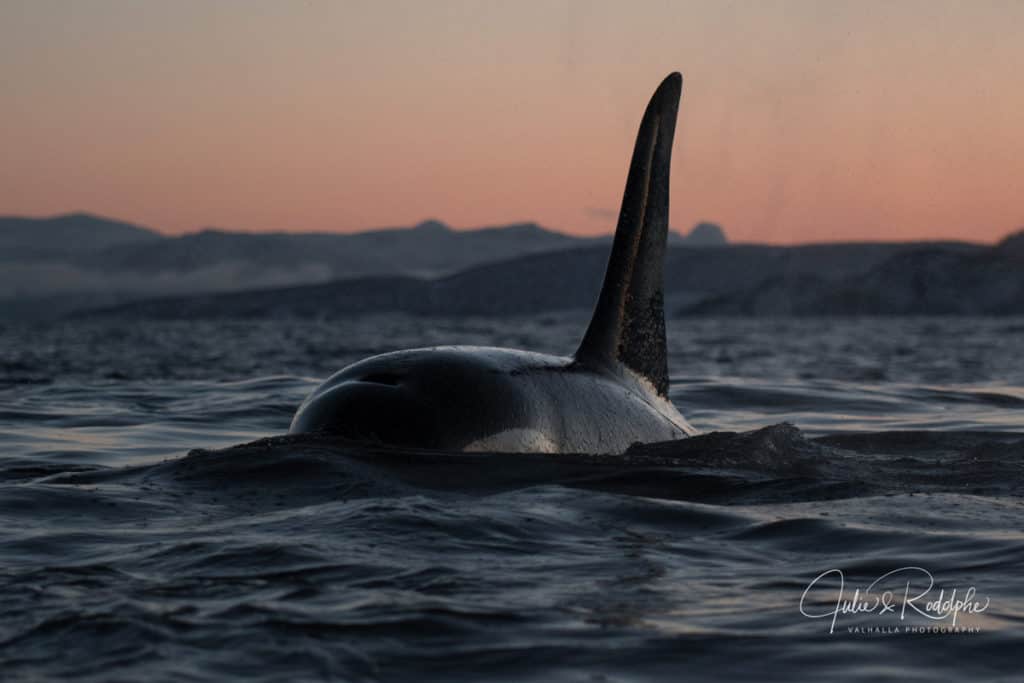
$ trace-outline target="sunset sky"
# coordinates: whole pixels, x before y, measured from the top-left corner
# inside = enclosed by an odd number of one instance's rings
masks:
[[[365,2],[314,0],[79,0],[4,0],[0,5],[0,214],[40,215],[87,210],[176,234],[206,227],[260,231],[349,231],[409,225],[434,216],[460,229],[532,219],[550,228],[586,235],[612,230],[637,125],[647,98],[665,74],[678,69],[685,79],[675,150],[671,200],[673,228],[685,230],[700,219],[720,222],[733,240],[784,243],[835,240],[954,238],[993,241],[1024,224],[1024,2],[863,1],[563,2]]]

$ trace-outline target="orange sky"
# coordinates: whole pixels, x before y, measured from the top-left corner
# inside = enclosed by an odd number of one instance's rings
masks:
[[[530,219],[566,232],[593,234],[612,230],[636,128],[646,99],[665,73],[680,69],[685,79],[673,173],[672,223],[679,230],[705,219],[720,222],[733,240],[783,243],[848,239],[961,238],[990,241],[1024,225],[1024,43],[1022,2],[887,2],[823,0],[762,2],[364,2],[325,0],[177,0],[173,2],[8,0],[0,4],[0,80],[3,102],[0,132],[0,214],[44,215],[81,210],[117,217],[176,234],[207,226],[251,230],[349,231],[412,224],[431,216],[462,228]]]

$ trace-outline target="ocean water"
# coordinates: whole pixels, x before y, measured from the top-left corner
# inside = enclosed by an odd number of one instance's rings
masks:
[[[295,407],[324,376],[365,355],[404,347],[451,343],[492,344],[568,354],[587,320],[577,314],[506,320],[374,316],[349,320],[156,321],[80,320],[35,326],[0,325],[0,679],[102,681],[645,681],[649,680],[844,681],[1019,680],[1024,627],[1024,319],[674,320],[669,325],[673,400],[703,435],[685,441],[635,449],[625,456],[468,455],[369,448],[320,437],[283,437]]]

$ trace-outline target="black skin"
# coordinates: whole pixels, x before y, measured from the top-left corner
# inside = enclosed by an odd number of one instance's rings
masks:
[[[463,347],[443,347],[402,351],[377,356],[355,363],[328,379],[300,408],[291,425],[290,433],[322,431],[385,444],[436,449],[572,452],[622,452],[634,442],[663,441],[694,433],[668,401],[657,396],[639,379],[631,384],[623,378],[585,367],[569,359],[506,349]]]

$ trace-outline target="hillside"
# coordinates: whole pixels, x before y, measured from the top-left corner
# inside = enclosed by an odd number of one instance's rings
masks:
[[[531,222],[456,231],[436,220],[426,221],[414,227],[375,230],[351,234],[311,233],[247,233],[211,229],[175,237],[164,236],[147,229],[82,214],[47,219],[0,218],[0,316],[9,318],[44,317],[74,310],[154,297],[235,291],[323,283],[333,280],[377,276],[437,278],[490,262],[499,262],[526,255],[608,243],[611,236],[581,238],[549,230]],[[673,244],[716,244],[726,239],[719,227],[702,223],[689,237],[672,233]]]
[[[163,239],[159,233],[144,227],[83,213],[76,213],[47,218],[0,217],[0,261],[62,257],[88,252],[96,252],[115,245],[155,243]]]
[[[986,276],[986,268],[1002,258],[1000,249],[959,243],[846,244],[787,247],[749,245],[712,248],[672,247],[666,256],[666,305],[669,312],[687,315],[801,315],[952,312],[961,313],[1014,312],[1013,294],[1024,280],[1024,269],[999,268]],[[474,267],[443,278],[378,277],[350,279],[317,285],[257,290],[239,293],[165,298],[106,308],[93,314],[159,318],[239,317],[268,316],[335,317],[368,312],[399,312],[430,315],[505,315],[592,308],[599,290],[609,252],[606,245],[532,255]],[[930,307],[917,300],[890,310],[884,292],[862,289],[864,305],[852,308],[843,304],[849,294],[830,299],[828,295],[860,281],[872,284],[878,272],[913,283],[915,278],[926,277],[942,264],[961,279],[980,282],[956,309]],[[991,307],[982,300],[1004,290],[1010,293]],[[883,279],[870,286],[902,291],[892,282]],[[823,302],[815,309],[797,304],[807,297]],[[754,297],[760,304],[748,306],[746,297]]]
[[[678,312],[683,315],[739,316],[900,315],[1024,315],[1024,233],[1017,233],[994,247],[981,249],[960,249],[929,245],[893,254],[861,273],[848,273],[838,278],[829,278],[813,272],[791,272],[775,275],[760,282],[681,308]]]

